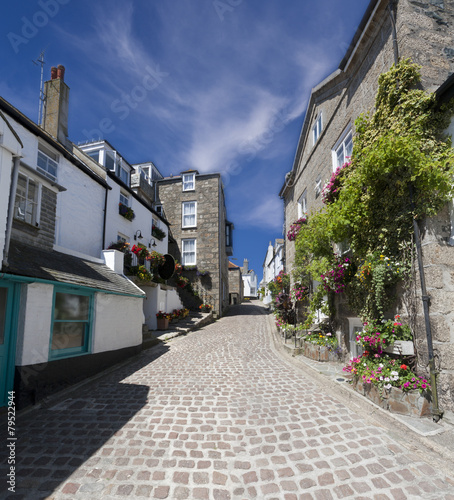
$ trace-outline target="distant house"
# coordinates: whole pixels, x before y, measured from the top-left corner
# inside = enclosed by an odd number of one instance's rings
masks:
[[[221,314],[229,304],[229,290],[228,257],[233,254],[232,241],[233,224],[227,220],[224,192],[220,173],[201,174],[195,170],[187,170],[176,176],[166,177],[156,182],[157,192],[156,205],[170,223],[171,240],[169,250],[185,269],[193,273],[191,279],[193,285],[202,301],[211,305],[217,313]]]
[[[249,261],[245,258],[243,262],[243,266],[241,267],[241,271],[243,283],[244,291],[244,297],[253,298],[257,298],[258,290],[258,279],[257,275],[253,269],[249,269]]]
[[[110,189],[103,169],[98,166],[90,166],[74,153],[74,147],[67,137],[67,116],[69,89],[64,81],[64,68],[52,69],[52,78],[45,85],[47,104],[42,128],[37,125],[6,101],[0,98],[1,125],[3,133],[0,181],[0,228],[3,257],[0,278],[0,331],[5,340],[1,358],[1,405],[5,404],[5,392],[15,389],[19,406],[35,401],[51,391],[75,382],[139,351],[142,343],[143,303],[145,293],[127,278],[109,268],[101,257],[103,246],[105,201]]]
[[[229,261],[228,263],[229,277],[229,303],[232,305],[239,304],[243,301],[244,295],[244,287],[242,277],[241,268],[235,264]]]
[[[271,302],[271,293],[268,288],[267,284],[275,279],[284,268],[283,262],[284,256],[284,240],[279,238],[275,240],[274,246],[270,241],[264,261],[263,266],[263,277],[259,287],[264,290],[263,302],[267,304]]]

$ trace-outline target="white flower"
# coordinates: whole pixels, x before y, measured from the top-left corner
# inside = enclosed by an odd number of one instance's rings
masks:
[[[383,387],[388,390],[392,387],[391,384],[387,384]]]
[[[395,376],[399,374],[398,373],[397,371],[391,371],[391,375]]]
[[[390,380],[390,378],[389,377],[385,377],[384,380],[384,381],[389,382]]]

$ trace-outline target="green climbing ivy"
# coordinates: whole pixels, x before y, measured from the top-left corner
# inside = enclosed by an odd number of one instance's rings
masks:
[[[435,215],[453,195],[454,155],[450,140],[443,136],[453,110],[452,104],[438,109],[434,94],[418,89],[420,78],[419,67],[408,60],[404,60],[379,77],[374,113],[360,115],[355,122],[354,146],[351,162],[343,171],[338,181],[340,189],[321,211],[311,214],[306,225],[302,226],[296,240],[296,262],[295,277],[304,276],[320,281],[320,275],[325,274],[335,265],[334,244],[341,242],[350,248],[349,253],[352,263],[358,271],[345,288],[353,310],[365,319],[381,319],[392,301],[392,292],[397,281],[409,278],[413,220]],[[320,304],[320,293],[314,295],[311,311],[316,310]],[[384,258],[393,263],[393,268],[383,266]],[[367,268],[368,275],[360,274]]]

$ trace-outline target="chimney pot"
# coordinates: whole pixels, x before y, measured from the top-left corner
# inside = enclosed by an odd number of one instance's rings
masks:
[[[51,68],[51,78],[52,80],[57,78],[57,67],[53,66]]]
[[[58,65],[57,70],[57,77],[63,81],[64,81],[65,67],[62,65]]]

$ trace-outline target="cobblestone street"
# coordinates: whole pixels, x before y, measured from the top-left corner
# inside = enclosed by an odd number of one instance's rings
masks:
[[[17,428],[17,485],[15,494],[6,492],[6,475],[3,471],[0,498],[48,499],[116,499],[120,498],[185,499],[246,499],[323,500],[347,498],[364,499],[454,499],[454,483],[429,456],[425,459],[406,448],[402,442],[382,426],[374,425],[351,406],[323,390],[318,383],[279,355],[273,347],[271,318],[258,302],[232,307],[230,315],[200,330],[145,351],[135,360],[88,384],[44,409],[34,409],[19,416]]]

